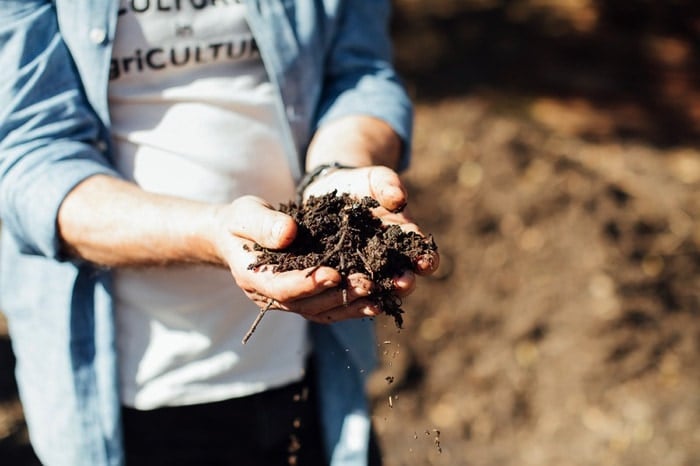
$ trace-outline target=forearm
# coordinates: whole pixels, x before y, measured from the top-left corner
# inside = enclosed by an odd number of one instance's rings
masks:
[[[60,207],[57,221],[64,248],[68,254],[105,266],[137,266],[179,263],[208,263],[224,265],[213,244],[210,233],[214,230],[216,206],[147,192],[132,183],[107,176],[97,175],[83,181],[67,195]]]
[[[339,119],[325,124],[315,134],[308,149],[306,161],[307,172],[320,165],[335,162],[350,166],[367,166],[380,165],[395,169],[398,165],[402,148],[402,141],[393,129],[385,122],[376,118],[367,116],[353,116]]]

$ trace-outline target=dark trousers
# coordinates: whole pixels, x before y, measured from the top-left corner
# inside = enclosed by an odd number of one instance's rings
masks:
[[[169,407],[146,411],[129,408],[122,408],[126,462],[127,466],[186,466],[326,466],[313,380],[314,374],[311,369],[303,381],[255,395],[218,402],[178,407]],[[373,437],[370,450],[370,465],[380,465],[381,461],[376,442]]]

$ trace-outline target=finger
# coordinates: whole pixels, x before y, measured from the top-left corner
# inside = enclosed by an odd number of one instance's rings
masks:
[[[377,315],[381,312],[377,304],[368,299],[359,299],[345,306],[341,306],[316,314],[303,316],[307,319],[320,324],[328,324],[345,320],[363,318],[373,317]]]
[[[311,316],[323,313],[331,309],[349,305],[359,299],[364,298],[370,295],[372,291],[373,283],[364,275],[356,274],[358,275],[348,278],[347,286],[342,288],[338,287],[333,288],[311,297],[295,301],[288,304],[287,310],[301,314],[305,316]]]
[[[293,240],[297,231],[297,226],[293,219],[287,215],[274,209],[260,198],[253,196],[244,196],[232,202],[228,216],[228,228],[230,233],[253,241],[264,247],[272,249],[281,249],[289,245]]]
[[[440,261],[440,255],[436,252],[432,252],[432,253],[421,256],[416,262],[415,272],[420,275],[429,275],[433,273],[438,269]]]
[[[410,271],[405,271],[403,274],[393,279],[394,288],[394,292],[397,296],[401,297],[405,297],[412,293],[416,286],[416,276],[414,272]]]
[[[386,167],[377,166],[371,168],[369,172],[369,182],[370,196],[377,200],[381,206],[392,212],[396,212],[401,210],[407,205],[407,193],[397,173]]]
[[[258,254],[253,251],[250,241],[232,235],[232,244],[228,258],[235,283],[254,301],[256,296],[262,296],[266,299],[273,299],[281,303],[300,299],[318,294],[328,289],[338,286],[342,280],[340,273],[331,267],[313,267],[302,270],[294,270],[282,272],[274,271],[274,265],[264,265],[256,267],[250,267],[255,263]]]
[[[267,270],[248,271],[244,279],[237,280],[238,285],[250,296],[262,295],[267,299],[273,299],[281,305],[283,310],[289,310],[293,302],[319,294],[329,289],[337,287],[341,280],[340,274],[334,269],[327,267],[321,267],[317,269],[296,270],[280,273]]]
[[[378,208],[373,212],[375,216],[381,220],[384,225],[397,225],[405,232],[414,232],[424,236],[416,224],[414,223],[402,213],[391,213],[382,208]]]

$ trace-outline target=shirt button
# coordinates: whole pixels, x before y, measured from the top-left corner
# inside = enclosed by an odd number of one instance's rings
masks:
[[[102,44],[105,40],[107,36],[106,30],[100,27],[96,27],[91,29],[89,33],[89,40],[95,44]]]
[[[96,142],[95,146],[97,150],[104,153],[107,150],[108,146],[106,142],[102,140],[100,140]]]

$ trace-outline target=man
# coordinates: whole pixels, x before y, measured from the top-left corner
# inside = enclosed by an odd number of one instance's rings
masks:
[[[42,462],[53,465],[150,464],[378,464],[379,455],[370,448],[370,426],[362,384],[375,362],[370,318],[380,312],[367,298],[371,284],[366,276],[350,277],[347,294],[341,291],[338,272],[329,268],[275,274],[247,269],[255,257],[246,244],[283,248],[294,239],[296,224],[270,206],[294,197],[295,185],[305,171],[313,175],[302,191],[304,196],[337,190],[377,198],[384,219],[417,229],[404,215],[388,213],[405,204],[406,193],[395,171],[407,164],[412,110],[391,66],[386,2],[373,0],[308,2],[175,0],[105,1],[0,1],[0,210],[2,214],[2,297],[17,357],[17,377],[33,444]],[[415,284],[414,272],[430,274],[437,262],[433,256],[395,280],[397,295],[409,294]],[[275,307],[247,345],[240,339],[258,311],[273,303]]]

